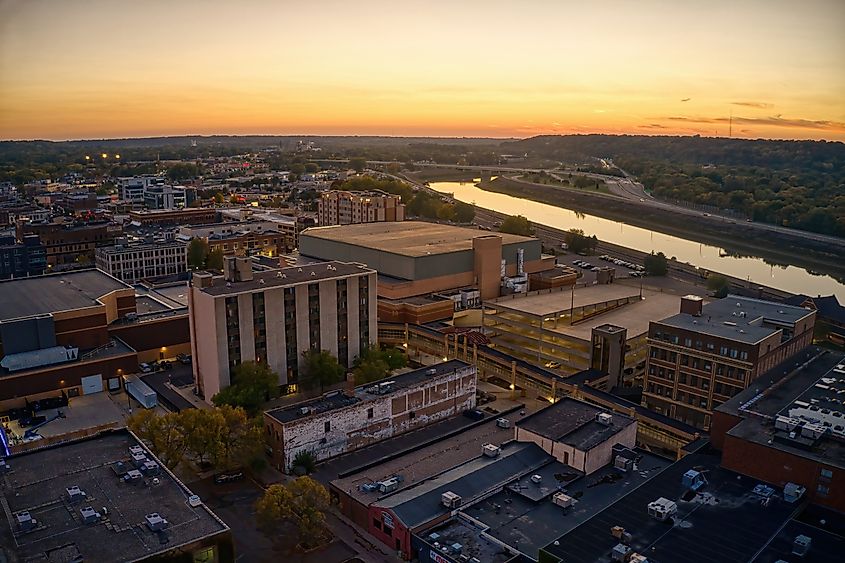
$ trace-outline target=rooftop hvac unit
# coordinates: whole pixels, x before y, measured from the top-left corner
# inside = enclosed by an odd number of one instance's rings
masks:
[[[101,513],[96,512],[92,507],[88,506],[80,509],[80,513],[84,524],[93,524],[98,523],[101,517]]]
[[[144,465],[145,462],[148,461],[146,456],[142,452],[137,454],[132,454],[132,462],[135,467],[139,468]]]
[[[24,511],[16,514],[16,519],[19,529],[23,532],[27,532],[33,530],[37,527],[37,520],[31,517],[30,513],[28,511]]]
[[[801,420],[781,415],[777,417],[775,424],[776,429],[781,430],[788,432],[792,431],[801,424]]]
[[[632,553],[628,561],[628,563],[648,563],[648,560],[646,556],[638,553]]]
[[[542,480],[542,476],[537,474],[535,474],[531,476],[530,480],[535,484],[540,484]]]
[[[596,416],[596,420],[600,423],[606,426],[610,426],[612,423],[612,415],[608,413],[600,413]]]
[[[130,455],[143,454],[144,454],[144,449],[139,445],[134,445],[129,447],[129,451]]]
[[[707,483],[706,479],[702,473],[696,470],[690,469],[682,475],[682,485],[688,489],[693,491],[697,491]]]
[[[509,419],[505,418],[498,418],[496,422],[497,427],[508,429],[506,428],[511,428],[511,423]]]
[[[436,368],[430,368],[425,371],[425,373],[426,375],[431,376],[435,375],[437,372]]]
[[[154,461],[148,460],[139,468],[146,475],[158,475],[160,471],[160,467],[158,463]]]
[[[462,544],[456,542],[450,545],[451,549],[454,554],[460,554],[463,548]]]
[[[806,488],[804,486],[794,483],[790,482],[785,485],[783,493],[784,495],[784,500],[789,503],[794,503],[801,499],[806,492]]]
[[[482,447],[482,452],[485,456],[493,458],[499,456],[501,452],[501,448],[493,444],[484,444]]]
[[[632,551],[631,547],[621,543],[619,543],[612,549],[611,558],[612,561],[620,563],[626,563],[628,558],[628,554]]]
[[[793,540],[793,545],[792,554],[797,555],[803,557],[809,550],[811,546],[811,538],[805,535],[799,535]]]
[[[301,407],[299,410],[299,414],[302,415],[307,415],[309,414],[311,410],[310,407]]]
[[[659,499],[648,504],[648,515],[660,521],[665,521],[673,516],[677,511],[677,504],[674,502],[661,496]]]
[[[140,471],[134,469],[127,472],[126,473],[123,478],[124,482],[130,483],[134,484],[139,482],[142,480],[143,476]]]
[[[4,460],[0,459],[0,475],[4,474],[10,471],[11,471],[11,466]]]
[[[450,491],[448,491],[441,494],[441,502],[444,506],[448,508],[453,509],[460,507],[462,503],[462,497]]]
[[[399,480],[394,477],[389,479],[382,481],[378,483],[379,492],[383,493],[387,493],[392,492],[398,489],[399,484]]]
[[[822,436],[826,431],[826,427],[820,424],[812,423],[806,423],[801,429],[801,435],[804,437],[810,438],[815,440]]]
[[[69,502],[72,503],[80,502],[86,498],[86,494],[77,486],[73,486],[66,488],[66,490]]]
[[[575,504],[576,501],[570,496],[562,492],[558,492],[553,495],[552,499],[552,503],[563,508],[568,508]]]
[[[634,464],[634,460],[621,455],[616,455],[614,461],[614,467],[619,470],[624,472],[628,472],[632,469]]]
[[[187,502],[190,507],[195,508],[201,505],[202,503],[201,498],[197,495],[191,495],[187,500]]]
[[[152,513],[145,515],[145,520],[148,527],[152,532],[157,532],[162,530],[166,528],[169,522],[158,513]]]

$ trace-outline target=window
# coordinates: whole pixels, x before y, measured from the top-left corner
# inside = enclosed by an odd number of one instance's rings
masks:
[[[825,478],[830,479],[833,477],[833,473],[831,470],[822,468],[820,472],[821,477]]]
[[[326,421],[324,424],[324,429],[326,433],[330,432],[331,428],[331,421]]]
[[[372,419],[374,415],[374,409],[372,408],[368,408],[367,413],[367,417],[368,419]]]
[[[410,411],[409,414],[409,420],[414,420],[415,418],[415,413],[414,411]]]
[[[199,550],[193,553],[193,563],[212,563],[215,559],[215,547],[211,547]]]
[[[817,492],[819,496],[827,496],[829,492],[829,488],[828,486],[823,484],[819,484],[817,487]]]
[[[381,530],[382,528],[381,522],[379,519],[375,518],[373,520],[373,526],[377,529]]]

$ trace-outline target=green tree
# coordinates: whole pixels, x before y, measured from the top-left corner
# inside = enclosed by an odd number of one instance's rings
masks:
[[[650,276],[665,276],[668,272],[668,261],[665,255],[661,251],[656,254],[653,251],[651,254],[645,257],[644,264],[646,274]]]
[[[519,215],[515,216],[510,216],[505,219],[499,229],[501,233],[506,233],[525,236],[533,236],[533,229],[529,221],[526,217]]]
[[[706,285],[709,290],[712,291],[714,296],[722,299],[728,295],[730,288],[730,283],[725,276],[718,274],[710,274],[706,281]]]
[[[448,221],[452,221],[455,217],[455,206],[451,204],[445,203],[438,208],[437,213],[437,218],[443,220]]]
[[[169,167],[166,174],[168,178],[173,181],[180,181],[197,177],[201,174],[201,170],[198,165],[191,163],[180,162]]]
[[[313,174],[318,172],[320,168],[319,167],[316,163],[310,162],[305,164],[305,172]]]
[[[455,220],[460,223],[470,223],[474,220],[475,214],[475,206],[462,202],[456,202],[454,206]]]
[[[313,473],[316,469],[316,459],[310,451],[306,450],[301,450],[296,453],[293,460],[292,467],[295,473],[297,472],[297,468],[305,475]]]
[[[275,534],[277,525],[283,521],[291,522],[296,526],[298,533],[298,546],[303,549],[311,549],[327,543],[331,537],[326,521],[325,512],[330,508],[330,499],[327,491],[323,486],[309,477],[303,476],[285,484],[275,484],[270,486],[256,504],[256,517],[260,526],[269,532]]]
[[[217,204],[223,204],[225,201],[224,195],[220,192],[216,192],[212,197],[214,203]]]
[[[178,413],[168,413],[160,416],[156,414],[154,410],[144,410],[136,411],[127,421],[127,427],[149,446],[152,451],[167,467],[174,469],[180,464],[187,450],[187,444],[181,420]]]
[[[408,356],[401,350],[394,347],[387,347],[382,352],[383,356],[382,356],[391,370],[402,368],[408,366]]]
[[[313,390],[318,389],[322,392],[326,386],[330,386],[343,381],[346,371],[344,367],[340,365],[336,357],[332,356],[327,350],[307,350],[303,355],[305,362],[304,377],[301,383],[307,389]]]
[[[250,361],[241,363],[234,370],[231,385],[223,389],[212,397],[212,403],[219,407],[225,405],[242,408],[251,416],[258,414],[262,405],[267,401],[278,396],[279,392],[278,375],[269,368],[266,363],[258,363]]]
[[[387,376],[389,369],[388,364],[383,360],[379,358],[367,358],[362,360],[353,371],[356,385],[361,385],[382,379]]]
[[[366,158],[362,157],[353,157],[349,159],[349,166],[353,169],[359,174],[363,172],[366,167],[367,163]]]
[[[222,249],[217,248],[209,252],[206,259],[205,267],[209,269],[222,270],[223,268],[224,257]]]
[[[564,241],[567,245],[567,248],[573,252],[578,253],[591,254],[595,251],[598,241],[595,236],[589,237],[585,235],[583,230],[579,229],[571,229],[565,233]]]
[[[206,239],[195,237],[189,242],[187,250],[189,267],[196,269],[204,268],[209,252],[209,247]]]

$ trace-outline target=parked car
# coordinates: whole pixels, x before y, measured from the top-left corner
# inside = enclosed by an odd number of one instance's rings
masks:
[[[547,368],[552,369],[559,369],[561,366],[561,364],[555,361],[550,361],[545,364],[546,369]]]
[[[147,363],[143,363],[139,365],[139,367],[140,371],[144,373],[149,373],[153,371],[153,366]]]
[[[480,420],[484,418],[484,412],[478,409],[474,409],[470,410],[464,411],[463,415],[473,420]]]
[[[243,471],[239,470],[216,474],[213,479],[215,484],[224,484],[239,481],[244,479],[245,475]]]
[[[192,357],[190,355],[184,354],[179,354],[176,356],[176,360],[180,362],[181,364],[186,365],[190,365],[192,361]]]

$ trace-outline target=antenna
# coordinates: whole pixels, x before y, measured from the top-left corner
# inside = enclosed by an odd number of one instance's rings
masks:
[[[732,138],[732,109],[730,110],[729,125],[729,138]]]

